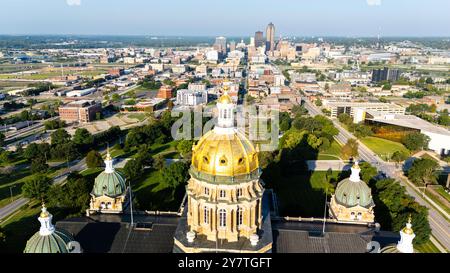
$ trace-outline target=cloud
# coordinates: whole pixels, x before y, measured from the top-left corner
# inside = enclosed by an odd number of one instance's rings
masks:
[[[380,6],[381,4],[381,0],[366,0],[367,4],[370,6]]]
[[[81,0],[66,0],[67,5],[72,6],[80,6],[81,4]]]

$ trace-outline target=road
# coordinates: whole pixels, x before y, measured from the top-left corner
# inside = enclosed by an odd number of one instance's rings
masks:
[[[21,208],[22,206],[26,204],[30,201],[29,199],[24,197],[21,197],[9,204],[1,208],[0,209],[0,222],[5,218]],[[86,164],[85,159],[80,160],[76,161],[75,165],[71,166],[70,167],[60,174],[54,177],[53,184],[59,184],[63,183],[69,174],[74,171],[81,171],[87,168]]]
[[[346,162],[341,160],[308,160],[306,161],[308,168],[308,170],[313,171],[326,171],[330,169],[334,171],[350,170],[351,166],[350,162]]]
[[[407,193],[413,197],[419,204],[429,208],[429,213],[428,217],[433,236],[449,251],[450,249],[450,225],[447,217],[445,217],[441,214],[448,215],[441,208],[441,213],[429,203],[434,201],[430,200],[425,201],[422,195],[417,192],[412,184],[402,175],[402,171],[397,169],[394,164],[384,162],[383,160],[376,155],[362,143],[358,141],[359,145],[358,151],[359,153],[359,157],[363,160],[370,163],[378,169],[378,171],[385,173],[386,177],[391,177],[399,181],[406,189]],[[349,138],[357,139],[353,135],[343,128],[336,120],[332,120],[335,127],[339,130],[339,134],[335,137],[339,143],[345,144]],[[321,114],[321,111],[316,107],[306,98],[304,98],[306,108],[312,116]]]

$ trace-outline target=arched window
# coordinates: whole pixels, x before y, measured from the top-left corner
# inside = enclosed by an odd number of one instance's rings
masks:
[[[219,227],[223,227],[222,228],[226,227],[226,210],[224,209],[220,209],[219,212]]]
[[[238,188],[237,191],[237,196],[238,198],[242,196],[242,188]]]
[[[237,216],[238,226],[241,226],[243,223],[243,208],[239,207],[237,211]]]
[[[210,212],[209,208],[205,206],[204,209],[204,222],[205,224],[209,224],[209,218]]]
[[[226,191],[224,190],[220,190],[219,193],[219,197],[221,198],[225,198],[226,196]]]

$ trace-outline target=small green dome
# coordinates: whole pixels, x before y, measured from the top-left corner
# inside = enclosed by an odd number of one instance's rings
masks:
[[[125,179],[121,173],[115,171],[111,172],[106,172],[104,171],[96,177],[92,193],[96,196],[100,196],[107,195],[105,196],[115,197],[121,195],[125,192],[126,186]]]
[[[68,243],[75,240],[70,234],[63,230],[59,229],[55,229],[50,235],[42,236],[39,231],[34,234],[27,242],[24,253],[69,253],[71,249],[68,249]]]
[[[368,207],[373,205],[372,195],[371,194],[371,190],[367,184],[363,181],[357,181],[359,182],[351,181],[348,177],[339,183],[336,189],[335,193],[335,197],[338,203],[346,207],[353,207],[358,205],[362,207]]]

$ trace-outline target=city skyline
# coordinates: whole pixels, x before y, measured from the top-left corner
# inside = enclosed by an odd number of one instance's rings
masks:
[[[0,34],[27,35],[53,34],[58,35],[125,35],[210,36],[252,36],[256,31],[265,29],[268,22],[273,22],[277,27],[276,40],[281,36],[326,36],[371,37],[379,35],[383,37],[443,37],[450,36],[449,26],[450,20],[444,11],[450,9],[450,3],[442,0],[423,1],[361,0],[352,0],[339,2],[326,0],[314,3],[310,1],[283,1],[275,3],[268,1],[253,1],[239,2],[232,0],[226,5],[216,6],[205,0],[177,1],[170,3],[146,3],[136,0],[127,1],[125,5],[121,0],[104,1],[80,0],[47,0],[36,2],[21,0],[12,2],[3,3],[3,9],[9,11],[0,20]],[[20,17],[14,15],[20,10]],[[426,9],[428,14],[421,14]]]

